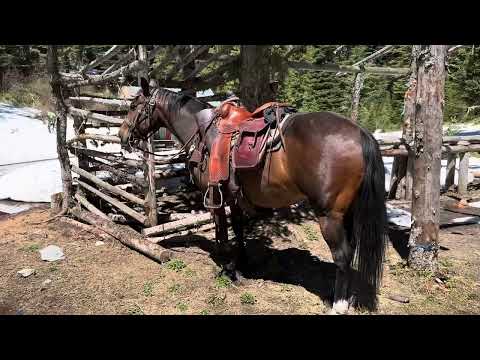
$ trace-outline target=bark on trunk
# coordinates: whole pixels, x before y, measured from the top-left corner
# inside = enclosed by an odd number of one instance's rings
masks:
[[[355,122],[359,121],[358,120],[358,116],[360,99],[361,91],[363,86],[365,75],[364,73],[358,73],[355,78],[354,88],[353,89],[352,102],[351,119]]]
[[[144,153],[144,175],[146,183],[144,190],[145,199],[144,202],[145,213],[148,220],[148,226],[156,226],[158,222],[156,196],[155,169],[153,139],[153,134],[144,143],[145,152]],[[138,45],[139,53],[139,60],[144,66],[140,70],[138,74],[138,85],[141,85],[140,79],[143,77],[148,80],[148,66],[147,53],[145,45]]]
[[[410,252],[408,260],[410,266],[415,269],[436,271],[437,267],[440,197],[440,180],[444,95],[445,73],[445,63],[447,52],[447,46],[443,45],[422,45],[417,58],[418,70],[416,99],[415,103],[414,168],[415,177],[413,181],[412,223],[409,241]]]
[[[57,151],[60,164],[63,190],[63,194],[62,211],[67,211],[70,205],[72,197],[72,178],[66,140],[67,116],[68,109],[63,100],[62,89],[60,77],[58,70],[58,64],[57,45],[49,45],[47,60],[51,86],[54,97],[57,118],[56,119],[56,129]]]
[[[271,67],[269,61],[270,55],[268,46],[254,45],[242,45],[240,55],[241,59],[240,74],[240,93],[241,101],[249,111],[253,111],[258,107],[263,104],[270,101],[274,101],[274,95],[270,86],[270,75]]]
[[[402,131],[402,137],[407,145],[407,150],[413,146],[413,137],[415,110],[415,102],[417,90],[417,72],[418,70],[417,59],[420,48],[418,45],[414,45],[412,49],[412,60],[409,87],[405,95],[404,104],[404,117]],[[411,200],[412,195],[413,173],[413,159],[410,157],[395,157],[392,167],[392,175],[389,195],[389,199],[402,199]]]

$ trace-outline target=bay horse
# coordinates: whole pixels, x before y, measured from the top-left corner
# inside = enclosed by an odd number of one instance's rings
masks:
[[[267,156],[263,167],[237,174],[242,190],[253,205],[265,209],[283,208],[301,201],[308,200],[318,220],[323,237],[328,245],[337,268],[331,314],[347,313],[350,305],[374,311],[377,307],[377,292],[381,281],[386,243],[386,218],[384,165],[378,144],[373,135],[349,119],[331,112],[292,113],[282,127],[284,146]],[[141,89],[131,103],[130,110],[118,133],[122,144],[145,140],[161,127],[166,127],[188,150],[193,136],[200,136],[198,115],[202,110],[214,107],[194,97],[159,88],[151,92],[147,81],[141,78]],[[228,239],[226,214],[223,207],[214,211],[216,238],[222,265],[222,272],[236,282],[238,278],[237,265],[246,256],[243,241],[242,208],[228,195],[225,201],[230,207],[232,227],[235,234],[234,239]],[[207,191],[208,165],[204,170],[192,174],[193,181],[203,191]],[[368,286],[368,295],[352,294],[351,287],[353,275]],[[210,126],[204,137],[215,136],[215,126]]]

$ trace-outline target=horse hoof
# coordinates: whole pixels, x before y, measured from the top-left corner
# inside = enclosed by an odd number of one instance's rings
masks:
[[[326,315],[339,315],[333,308],[329,310],[326,312]]]
[[[244,278],[238,270],[230,270],[222,269],[218,275],[220,277],[224,276],[231,280],[231,282],[235,285],[240,285],[244,279]]]
[[[332,310],[339,314],[343,315],[348,313],[349,307],[349,302],[346,300],[337,300],[333,305]]]

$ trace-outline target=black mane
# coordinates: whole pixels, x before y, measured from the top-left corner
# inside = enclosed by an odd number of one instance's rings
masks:
[[[170,90],[163,88],[159,88],[157,96],[160,103],[164,104],[169,112],[173,114],[177,113],[185,106],[192,101],[194,101],[203,105],[207,108],[212,108],[213,106],[207,102],[201,100],[197,98],[180,92],[181,93],[174,92]]]

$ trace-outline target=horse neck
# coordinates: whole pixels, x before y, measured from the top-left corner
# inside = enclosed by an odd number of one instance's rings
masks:
[[[168,124],[170,125],[169,129],[178,140],[184,145],[192,136],[192,135],[198,131],[198,125],[194,113],[183,107],[180,111],[175,114],[169,114]]]

